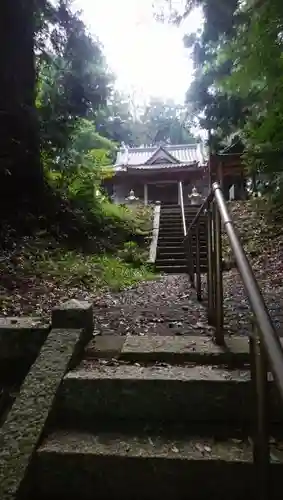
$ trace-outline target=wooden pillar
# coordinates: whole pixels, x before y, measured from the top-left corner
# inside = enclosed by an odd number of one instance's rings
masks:
[[[148,205],[148,185],[146,184],[144,184],[144,204],[145,206]]]
[[[217,180],[219,183],[222,190],[223,188],[223,182],[224,178],[223,171],[223,165],[221,161],[220,160],[218,164],[217,162]]]

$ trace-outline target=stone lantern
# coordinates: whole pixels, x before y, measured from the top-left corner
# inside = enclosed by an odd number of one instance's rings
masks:
[[[139,199],[139,198],[135,196],[134,190],[130,190],[129,195],[129,196],[124,199],[130,204],[137,202]]]
[[[191,205],[200,205],[202,200],[202,197],[200,193],[198,192],[196,187],[194,186],[192,189],[191,195],[190,193],[188,196],[188,197],[190,201]]]

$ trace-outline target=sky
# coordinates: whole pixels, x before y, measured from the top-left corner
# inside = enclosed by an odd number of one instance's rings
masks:
[[[163,99],[172,99],[177,103],[183,103],[186,91],[191,81],[193,68],[188,49],[184,48],[182,39],[184,34],[192,32],[201,27],[202,19],[200,11],[195,11],[180,28],[171,25],[156,22],[153,17],[152,0],[75,0],[74,7],[83,11],[83,19],[92,34],[98,36],[104,47],[104,52],[108,65],[117,77],[116,88],[130,94],[140,103],[147,101],[150,96],[159,97]],[[173,0],[176,4],[182,0]]]

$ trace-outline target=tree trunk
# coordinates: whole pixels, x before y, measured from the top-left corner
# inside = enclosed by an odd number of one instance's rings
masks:
[[[17,203],[24,200],[29,201],[34,205],[38,199],[39,187],[43,185],[43,178],[40,160],[40,154],[39,131],[35,107],[35,99],[36,79],[34,51],[34,34],[35,6],[36,0],[1,0],[0,31],[0,162],[0,193],[2,198],[0,202],[2,207]]]

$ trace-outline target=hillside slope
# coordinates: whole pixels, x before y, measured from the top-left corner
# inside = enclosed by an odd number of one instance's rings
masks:
[[[274,213],[271,212],[267,201],[263,199],[258,200],[236,201],[228,203],[228,208],[246,253],[258,278],[266,280],[275,285],[281,285],[281,281],[283,276],[283,228],[282,221],[278,218],[274,217]],[[223,253],[225,261],[233,261],[234,259],[227,237],[224,233],[223,238]]]
[[[75,209],[62,200],[61,205],[55,211],[54,206],[37,218],[24,209],[18,216],[2,221],[0,236],[1,245],[0,250],[0,309],[2,315],[16,315],[29,314],[48,318],[51,310],[55,305],[70,298],[90,299],[109,290],[117,291],[141,281],[151,279],[153,275],[145,264],[148,254],[148,237],[150,232],[152,215],[150,208],[138,207],[129,209],[115,205],[107,201],[99,203],[90,211]]]

